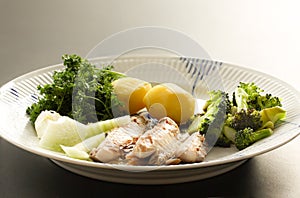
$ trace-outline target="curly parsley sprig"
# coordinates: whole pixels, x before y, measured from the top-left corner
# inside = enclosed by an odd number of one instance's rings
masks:
[[[112,110],[113,106],[119,104],[116,97],[112,93],[113,90],[112,81],[124,76],[124,74],[112,71],[113,66],[109,65],[102,68],[97,68],[92,64],[86,60],[75,54],[71,55],[66,54],[62,56],[64,66],[66,66],[64,70],[60,71],[54,71],[52,78],[53,78],[53,82],[51,84],[47,84],[43,86],[39,85],[37,88],[41,96],[38,101],[27,108],[26,113],[30,116],[30,120],[33,124],[40,113],[45,110],[53,110],[62,115],[71,117],[83,123],[94,122],[96,121],[110,119],[114,117]]]

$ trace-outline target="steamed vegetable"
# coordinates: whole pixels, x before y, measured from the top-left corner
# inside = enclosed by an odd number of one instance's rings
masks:
[[[41,147],[51,150],[58,151],[62,151],[61,146],[59,145],[69,146],[73,146],[92,136],[102,133],[116,127],[121,126],[131,121],[129,115],[113,119],[91,123],[86,125],[79,122],[67,116],[61,116],[57,113],[52,111],[43,111],[37,118],[35,123],[35,127],[37,135],[40,139],[39,143]]]
[[[192,95],[182,88],[175,84],[171,83],[164,83],[155,86],[149,90],[146,94],[143,99],[147,109],[152,116],[158,119],[160,119],[167,116],[174,120],[178,124],[184,123],[194,114],[195,108],[195,99]]]
[[[233,107],[231,112],[227,115],[226,126],[223,130],[226,137],[232,141],[239,150],[243,149],[256,142],[272,134],[276,123],[286,117],[286,111],[282,108],[281,99],[268,93],[264,95],[263,90],[253,83],[246,83],[240,82],[233,94]]]
[[[61,115],[76,119],[78,121],[85,124],[89,122],[96,122],[100,120],[112,119],[114,117],[112,111],[112,106],[118,104],[118,100],[111,94],[113,89],[111,82],[125,75],[112,71],[113,66],[106,66],[101,69],[97,68],[86,60],[77,55],[63,55],[62,57],[65,68],[61,71],[55,71],[53,75],[53,81],[51,84],[47,84],[43,86],[39,85],[37,88],[41,96],[38,101],[27,108],[26,112],[30,117],[31,122],[34,123],[40,113],[45,110],[51,110],[55,111]]]
[[[215,146],[227,147],[233,144],[239,149],[243,149],[265,137],[271,135],[276,123],[286,117],[286,111],[282,108],[281,99],[268,93],[264,95],[263,90],[253,83],[247,83],[242,82],[234,89],[232,100],[229,99],[228,94],[222,91],[210,91],[210,98],[203,107],[204,112],[205,113],[193,116],[190,120],[191,124],[186,131],[190,133],[199,132],[202,134],[206,135],[205,140],[213,143],[215,142]],[[212,134],[217,134],[218,136],[216,141],[209,141],[209,137],[213,140],[217,138],[213,138]],[[207,133],[208,129],[213,129],[214,132]]]
[[[258,111],[254,109],[241,109],[241,110],[236,112],[232,114],[228,114],[228,116],[226,124],[231,127],[238,131],[248,127],[253,128],[251,129],[256,130],[262,127],[262,123],[260,111]]]
[[[223,146],[229,146],[231,141],[228,141],[226,137],[222,135],[222,130],[227,113],[230,109],[231,105],[228,96],[228,94],[222,91],[209,91],[210,98],[203,107],[204,109],[204,115],[199,114],[191,118],[191,123],[187,130],[188,134],[189,133],[199,132],[200,134],[204,134],[209,145],[212,146],[215,144],[219,144]]]
[[[143,100],[143,99],[146,94],[151,88],[152,87],[150,83],[143,80],[131,77],[123,77],[125,78],[120,78],[112,82],[113,86],[113,93],[117,96],[118,100],[122,103],[122,108],[115,109],[118,110],[123,110],[127,113],[131,114],[131,115],[137,112],[142,109],[146,106]]]
[[[281,107],[277,106],[275,107],[267,108],[260,111],[262,124],[262,128],[269,128],[273,129],[275,128],[275,124],[279,121],[284,119],[286,116],[286,110]]]
[[[264,90],[260,88],[254,83],[250,83],[240,82],[233,94],[233,103],[236,107],[237,105],[238,110],[243,109],[254,109],[259,111],[266,108],[269,108],[277,106],[281,107],[282,106],[280,98],[276,96],[272,96],[272,94],[266,93],[268,94],[263,94]]]
[[[73,146],[68,146],[60,145],[62,149],[66,154],[68,156],[73,158],[85,160],[90,160],[89,153],[93,148],[95,148],[105,139],[106,133],[102,133],[97,135],[96,135],[86,139],[79,143]]]
[[[255,132],[252,128],[246,127],[248,128],[245,128],[236,132],[235,139],[235,146],[240,150],[241,150],[260,140],[273,134],[273,133],[272,129],[269,128],[257,130]]]

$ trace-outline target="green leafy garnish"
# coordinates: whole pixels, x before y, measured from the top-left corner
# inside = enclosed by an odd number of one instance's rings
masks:
[[[30,116],[30,120],[33,124],[40,113],[45,110],[53,110],[61,115],[70,117],[80,122],[85,123],[100,121],[114,118],[112,107],[119,104],[118,100],[112,93],[113,89],[112,82],[117,79],[124,76],[123,74],[112,71],[113,66],[109,65],[100,69],[86,60],[75,54],[71,55],[66,54],[62,56],[64,66],[66,66],[64,70],[60,71],[54,71],[52,78],[53,78],[53,82],[51,84],[47,84],[43,86],[39,85],[37,88],[41,96],[38,100],[38,102],[33,104],[27,108],[26,113]]]

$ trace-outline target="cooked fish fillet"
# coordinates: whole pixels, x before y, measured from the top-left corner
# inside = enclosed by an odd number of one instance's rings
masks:
[[[134,145],[140,136],[145,132],[148,127],[152,125],[152,121],[147,112],[143,112],[135,116],[131,116],[131,122],[125,126],[116,128],[109,132],[107,136],[103,142],[96,148],[92,149],[90,156],[92,160],[103,162],[109,162],[115,160],[119,158],[124,158],[126,153],[131,151]]]
[[[203,161],[206,155],[207,154],[203,143],[205,139],[204,136],[197,132],[194,133],[182,143],[176,152],[176,157],[178,157],[181,161],[182,162],[192,163],[195,162],[199,162]]]
[[[147,164],[152,165],[160,165],[165,164],[169,159],[173,158],[177,149],[180,144],[180,131],[178,125],[171,119],[167,117],[163,117],[165,118],[160,119],[158,123],[151,129],[147,131],[142,135],[140,137],[137,141],[133,151],[126,156],[126,159],[128,159],[128,164],[139,165],[143,165]]]

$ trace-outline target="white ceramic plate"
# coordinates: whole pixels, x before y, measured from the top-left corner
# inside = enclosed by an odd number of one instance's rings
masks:
[[[89,177],[106,181],[135,184],[167,184],[185,182],[198,180],[218,175],[224,173],[237,167],[248,159],[279,147],[283,145],[299,135],[300,114],[300,95],[294,88],[278,79],[266,74],[243,67],[215,61],[203,60],[195,58],[144,56],[134,56],[130,57],[120,57],[114,60],[108,57],[104,57],[91,60],[97,66],[101,65],[112,64],[115,66],[115,70],[126,73],[131,76],[136,77],[153,82],[173,82],[180,85],[198,97],[203,99],[207,99],[207,91],[213,89],[222,89],[227,92],[231,93],[240,81],[247,82],[254,82],[259,86],[264,89],[266,93],[271,93],[283,99],[282,103],[287,112],[287,118],[285,122],[276,128],[273,135],[260,141],[239,152],[235,147],[225,148],[214,147],[209,153],[204,162],[199,163],[163,166],[136,166],[116,165],[78,160],[67,157],[63,154],[43,149],[38,144],[38,139],[32,126],[25,112],[26,108],[35,101],[37,92],[36,88],[39,84],[43,85],[52,81],[51,77],[54,70],[62,69],[63,65],[56,65],[37,70],[19,77],[2,86],[0,90],[0,107],[1,111],[0,118],[0,135],[9,142],[23,149],[33,153],[50,159],[60,166],[75,173]]]

